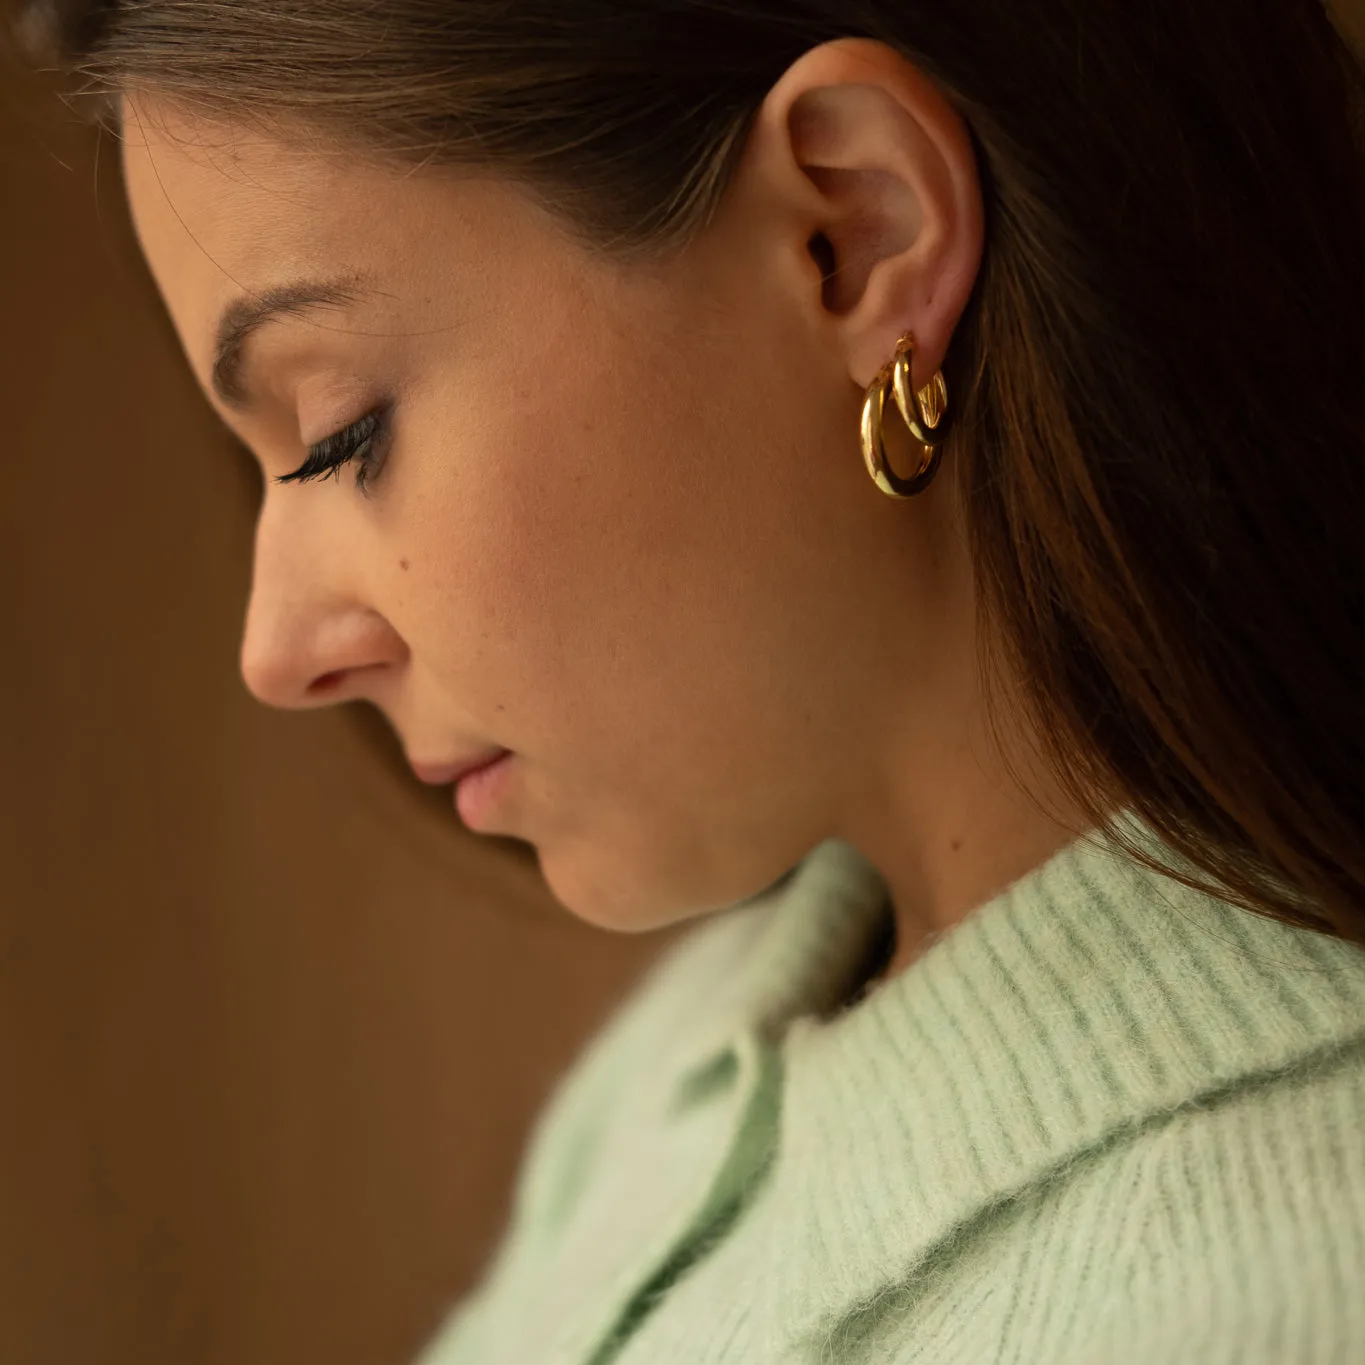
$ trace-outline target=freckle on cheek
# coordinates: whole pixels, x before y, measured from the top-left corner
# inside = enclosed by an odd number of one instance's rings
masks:
[[[399,564],[401,569],[404,571],[408,570],[410,566],[407,558],[400,558]]]

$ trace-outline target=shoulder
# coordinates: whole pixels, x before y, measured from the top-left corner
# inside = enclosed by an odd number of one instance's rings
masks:
[[[1365,1058],[1363,1042],[1247,1086],[1203,1099],[1116,1133],[959,1230],[928,1270],[883,1292],[874,1330],[875,1358],[904,1364],[1002,1358],[1076,1365],[1348,1365],[1365,1359]]]
[[[1357,1043],[1223,1095],[1205,1098],[1136,1131],[1061,1181],[1047,1219],[1067,1235],[1051,1241],[1050,1266],[1038,1268],[1076,1308],[1066,1340],[1054,1341],[1053,1361],[1163,1361],[1170,1365],[1326,1365],[1365,1358],[1365,1096],[1365,1043]]]
[[[1221,1353],[1245,1361],[1264,1359],[1282,1365],[1307,1365],[1365,1355],[1365,1165],[1365,1044],[1309,1059],[1243,1090],[1178,1114],[1150,1141],[1143,1186],[1124,1271],[1135,1322],[1156,1311],[1144,1331],[1160,1359],[1213,1360]],[[1208,1338],[1208,1352],[1190,1352],[1199,1337]]]

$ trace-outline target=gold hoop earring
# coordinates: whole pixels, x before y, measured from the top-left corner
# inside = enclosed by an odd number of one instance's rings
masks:
[[[946,384],[941,368],[917,394],[912,388],[911,363],[913,352],[913,334],[906,332],[898,342],[894,353],[869,384],[862,411],[861,442],[865,464],[874,482],[883,493],[896,498],[912,497],[927,488],[937,472],[943,441],[948,429],[946,415],[948,399]],[[907,479],[890,467],[883,437],[882,424],[888,394],[893,395],[910,434],[923,448],[923,457],[917,470]]]

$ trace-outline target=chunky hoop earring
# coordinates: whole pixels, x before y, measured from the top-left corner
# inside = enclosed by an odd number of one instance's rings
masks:
[[[890,497],[905,498],[921,493],[935,477],[948,424],[945,420],[948,400],[946,384],[941,368],[917,394],[912,388],[911,363],[913,352],[913,334],[907,333],[899,339],[894,353],[869,385],[862,410],[861,441],[865,465],[878,488]],[[902,477],[890,466],[883,437],[882,425],[888,393],[894,395],[897,406],[911,435],[924,449],[920,467],[908,478]]]

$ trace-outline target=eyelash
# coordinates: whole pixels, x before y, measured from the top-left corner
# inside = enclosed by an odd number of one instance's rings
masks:
[[[380,467],[384,454],[381,443],[387,432],[388,409],[376,409],[345,428],[308,447],[308,457],[300,467],[291,473],[276,477],[275,482],[282,484],[330,478],[348,463],[358,460],[355,478],[356,488],[363,492]]]

